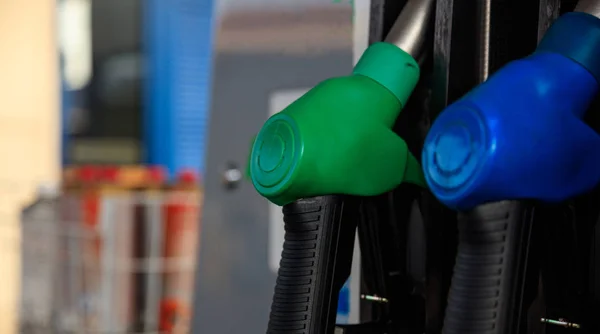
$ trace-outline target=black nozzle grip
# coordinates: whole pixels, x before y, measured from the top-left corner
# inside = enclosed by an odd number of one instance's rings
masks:
[[[358,212],[351,197],[334,195],[302,199],[283,207],[285,230],[285,238],[271,310],[267,334],[330,334],[334,331],[339,291],[347,279],[351,270],[352,256]]]
[[[459,243],[442,334],[517,334],[521,325],[521,307],[524,281],[532,220],[531,208],[524,203],[513,201],[503,201],[479,206],[471,211],[458,214]]]

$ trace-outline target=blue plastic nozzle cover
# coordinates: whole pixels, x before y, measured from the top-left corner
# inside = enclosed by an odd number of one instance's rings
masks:
[[[509,199],[536,199],[549,202],[561,201],[592,189],[600,182],[600,137],[581,120],[598,90],[600,75],[600,19],[584,13],[570,13],[560,17],[549,30],[534,54],[526,58],[511,62],[461,99],[444,110],[434,123],[426,139],[422,156],[422,163],[427,183],[436,197],[449,207],[461,210],[467,210],[483,203]]]

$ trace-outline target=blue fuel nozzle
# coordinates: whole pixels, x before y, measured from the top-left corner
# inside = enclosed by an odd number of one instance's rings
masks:
[[[436,197],[448,207],[466,210],[483,203],[507,199],[536,199],[549,202],[561,201],[592,189],[600,182],[600,136],[581,120],[599,90],[600,74],[600,19],[585,13],[567,13],[554,23],[532,55],[508,64],[462,98],[445,109],[435,121],[426,139],[422,156],[422,163],[427,183]]]

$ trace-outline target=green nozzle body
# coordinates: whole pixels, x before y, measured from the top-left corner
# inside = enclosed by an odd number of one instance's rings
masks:
[[[282,111],[268,119],[258,134],[253,145],[249,163],[251,180],[259,193],[277,205],[283,205],[301,198],[330,194],[344,194],[364,196],[377,195],[390,190],[405,181],[424,185],[421,169],[415,157],[409,152],[405,141],[392,131],[393,124],[419,80],[419,68],[417,62],[408,54],[392,44],[376,43],[367,49],[356,66],[352,75],[330,79],[322,82]]]

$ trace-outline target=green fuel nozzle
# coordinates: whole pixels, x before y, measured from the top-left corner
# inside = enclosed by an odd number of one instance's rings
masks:
[[[420,72],[417,60],[423,52],[426,29],[434,0],[414,1],[408,2],[385,42],[374,43],[366,50],[356,65],[351,75],[329,79],[320,83],[285,109],[267,120],[254,141],[249,163],[249,173],[254,186],[260,194],[276,204],[283,205],[301,198],[332,194],[367,196],[377,195],[393,189],[404,182],[425,186],[424,178],[417,159],[409,152],[406,142],[391,130],[395,121],[418,82]]]
[[[408,0],[385,42],[373,44],[364,52],[351,75],[325,80],[266,122],[254,141],[249,163],[252,182],[259,193],[276,204],[282,205],[285,239],[273,297],[267,330],[268,334],[299,332],[310,334],[334,333],[339,293],[351,272],[355,236],[360,220],[361,196],[378,195],[394,188],[403,182],[411,182],[420,185],[425,184],[419,163],[409,151],[405,142],[391,130],[401,110],[406,103],[419,79],[419,66],[417,60],[423,55],[425,31],[430,25],[434,0]]]

